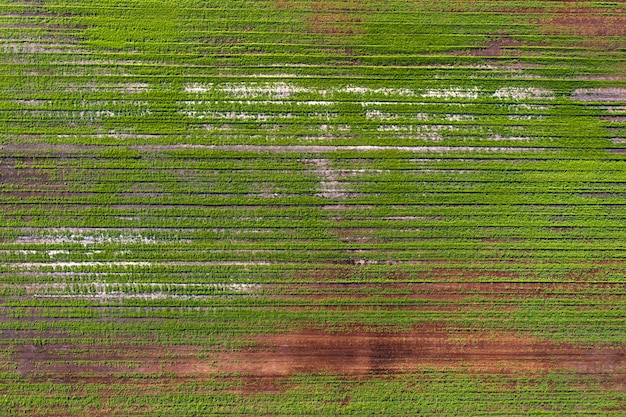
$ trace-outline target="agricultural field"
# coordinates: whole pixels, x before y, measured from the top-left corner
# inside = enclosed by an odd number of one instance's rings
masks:
[[[626,2],[527,0],[0,0],[0,416],[433,416],[626,415]]]

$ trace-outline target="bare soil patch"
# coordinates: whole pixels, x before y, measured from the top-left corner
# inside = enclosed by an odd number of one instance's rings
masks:
[[[320,178],[320,192],[316,195],[330,199],[339,199],[348,197],[350,195],[346,191],[344,185],[338,181],[340,177],[340,173],[330,165],[328,159],[311,159],[307,161],[315,167],[314,173]]]
[[[4,184],[13,184],[22,186],[20,188],[34,186],[40,187],[41,185],[49,183],[51,179],[50,175],[44,171],[34,168],[32,164],[19,160],[11,158],[6,158],[1,160],[0,161],[0,181]]]
[[[305,19],[310,33],[348,36],[362,33],[362,29],[359,23],[363,20],[358,16],[358,12],[362,12],[370,10],[365,0],[343,1],[316,0],[309,3],[309,9],[299,10],[301,12],[307,12]],[[291,0],[278,0],[275,7],[281,10],[293,10],[304,3]]]
[[[576,2],[571,2],[573,5],[563,9],[558,13],[550,17],[542,19],[540,22],[542,26],[548,34],[567,35],[598,36],[605,36],[609,37],[626,36],[626,14],[620,13],[616,10],[609,12],[606,10],[589,7],[581,7],[576,5]]]
[[[158,379],[151,379],[141,389],[148,392],[155,383],[197,381],[219,378],[235,378],[239,383],[238,393],[278,392],[293,386],[288,383],[288,377],[303,373],[322,375],[340,375],[356,378],[396,375],[425,368],[435,368],[482,374],[500,374],[524,376],[553,371],[569,371],[595,375],[613,388],[623,377],[623,370],[626,365],[626,349],[606,346],[588,348],[502,331],[480,331],[465,329],[451,329],[439,324],[430,323],[419,326],[410,331],[394,332],[387,329],[357,328],[334,332],[310,329],[289,333],[244,337],[245,347],[240,350],[216,350],[209,354],[194,346],[162,346],[155,344],[136,346],[125,344],[87,344],[80,342],[54,341],[38,344],[28,342],[11,345],[10,367],[22,377],[37,381],[46,380],[64,383],[119,383],[126,377],[133,375],[159,375]]]
[[[434,325],[428,325],[410,332],[398,333],[357,331],[342,333],[332,333],[315,330],[309,330],[296,333],[255,337],[256,345],[240,352],[219,354],[218,367],[223,372],[241,373],[249,376],[282,378],[301,373],[355,375],[390,374],[411,371],[422,367],[461,368],[484,372],[521,374],[562,369],[599,374],[615,372],[626,364],[626,351],[622,349],[603,348],[585,349],[570,345],[504,332],[490,332],[450,331]]]
[[[467,51],[457,52],[456,55],[468,55],[475,56],[494,57],[516,55],[520,55],[519,51],[505,49],[505,47],[518,46],[522,46],[527,45],[523,42],[514,40],[508,37],[504,37],[492,41],[486,44],[481,48],[471,49]]]
[[[574,100],[585,102],[626,102],[626,88],[610,87],[608,88],[601,88],[579,89],[573,91],[570,97]]]
[[[394,146],[360,145],[334,146],[329,145],[139,145],[128,147],[132,149],[142,150],[163,150],[186,149],[205,149],[235,151],[270,152],[285,152],[322,153],[340,151],[358,151],[362,152],[375,151],[395,151],[418,152],[471,152],[475,151],[494,152],[542,152],[546,150],[545,148],[533,147],[486,147],[464,146]]]

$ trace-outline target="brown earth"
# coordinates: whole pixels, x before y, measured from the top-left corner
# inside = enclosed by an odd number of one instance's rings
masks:
[[[493,57],[517,55],[528,54],[528,52],[522,52],[518,50],[509,50],[502,48],[509,46],[523,46],[528,44],[520,41],[516,41],[508,37],[504,37],[492,41],[486,44],[481,48],[473,49],[467,51],[455,53],[458,55],[465,55],[478,56]]]
[[[315,330],[303,331],[299,333],[283,334],[255,337],[256,345],[239,352],[219,354],[218,369],[223,372],[244,374],[249,376],[280,378],[302,373],[353,375],[368,375],[400,373],[427,367],[468,370],[491,373],[524,374],[555,370],[567,370],[597,374],[615,374],[612,376],[623,378],[623,371],[619,371],[626,363],[626,349],[604,348],[585,349],[571,345],[505,332],[448,331],[435,325],[428,325],[410,332],[399,333],[354,331],[345,333],[331,333]]]
[[[21,188],[32,186],[33,187],[40,187],[44,185],[52,183],[50,174],[43,170],[34,168],[35,164],[27,161],[10,158],[3,158],[0,162],[0,182],[3,184],[14,184],[22,186]]]
[[[42,345],[20,344],[13,346],[12,366],[19,375],[30,380],[46,380],[64,383],[117,383],[130,375],[159,375],[158,383],[164,385],[167,379],[178,382],[211,379],[216,377],[235,378],[243,383],[242,392],[278,392],[286,379],[300,373],[339,375],[354,377],[373,377],[377,375],[395,375],[427,368],[434,368],[482,374],[495,374],[515,376],[530,376],[552,371],[576,372],[596,375],[609,389],[625,381],[626,349],[605,346],[586,348],[508,332],[460,330],[449,330],[439,325],[429,324],[408,332],[393,333],[386,330],[377,331],[356,329],[343,332],[326,332],[319,330],[306,330],[293,333],[256,336],[248,339],[253,345],[238,351],[215,352],[211,355],[201,355],[197,347],[187,346],[166,347],[156,346],[46,344]],[[153,382],[142,388],[149,391]]]
[[[123,374],[165,374],[178,377],[207,377],[220,373],[245,375],[250,378],[279,378],[301,373],[352,375],[388,374],[405,372],[425,367],[460,368],[493,373],[524,374],[540,371],[566,370],[623,377],[626,360],[626,348],[606,346],[585,347],[502,331],[483,331],[475,329],[450,329],[438,324],[429,323],[418,326],[411,331],[394,332],[381,328],[354,328],[341,332],[331,332],[310,329],[291,333],[243,337],[245,347],[238,351],[216,351],[208,353],[195,346],[162,346],[155,344],[136,346],[125,344],[86,344],[80,340],[36,344],[25,341],[11,346],[11,361],[16,372],[25,377],[46,376],[53,379],[103,378]]]
[[[310,2],[302,2],[291,0],[278,0],[274,6],[280,10],[293,10],[308,4],[308,10],[302,8],[301,11],[311,12],[305,18],[308,28],[308,33],[319,34],[348,36],[362,33],[362,29],[359,23],[363,20],[356,14],[359,12],[368,11],[367,2],[363,0],[349,1],[340,1],[318,0]],[[345,53],[350,54],[349,49]]]
[[[555,15],[549,18],[542,19],[540,23],[545,29],[548,34],[564,35],[599,36],[608,36],[613,37],[622,36],[626,36],[626,14],[622,13],[607,13],[605,10],[587,7],[580,7],[566,9]]]
[[[559,35],[582,36],[581,43],[585,47],[600,48],[604,51],[616,51],[624,47],[626,43],[622,37],[626,36],[626,13],[620,8],[610,8],[590,7],[589,3],[578,1],[566,1],[553,12],[546,13],[535,22],[541,32],[550,35]]]

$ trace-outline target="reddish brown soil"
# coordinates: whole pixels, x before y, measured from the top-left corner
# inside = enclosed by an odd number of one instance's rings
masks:
[[[565,2],[558,8],[556,13],[547,14],[537,22],[541,31],[550,35],[571,35],[584,37],[582,42],[586,47],[602,48],[602,50],[616,50],[626,45],[625,40],[617,38],[626,36],[626,13],[617,8],[613,9],[589,7],[587,3],[575,1]]]
[[[496,57],[501,56],[520,55],[520,51],[503,49],[503,47],[510,46],[520,46],[525,45],[525,43],[518,41],[513,40],[509,38],[502,38],[492,41],[487,44],[482,48],[469,50],[469,51],[456,53],[459,55],[468,55],[475,56]]]
[[[568,10],[548,19],[543,20],[541,23],[546,25],[547,32],[551,34],[566,34],[588,36],[626,36],[626,15],[622,14],[614,14],[604,11],[592,8],[578,8]]]
[[[455,370],[483,375],[502,374],[527,377],[553,371],[577,372],[594,375],[611,390],[625,381],[626,348],[599,346],[588,348],[508,332],[465,329],[452,330],[438,324],[425,324],[410,331],[398,332],[372,327],[333,332],[310,330],[242,338],[250,345],[238,351],[219,350],[208,354],[193,346],[132,346],[125,344],[106,345],[102,344],[88,345],[81,342],[51,342],[41,345],[23,343],[10,346],[10,362],[1,365],[30,380],[77,384],[137,384],[129,375],[152,375],[137,392],[150,393],[167,385],[218,378],[237,383],[226,389],[242,393],[277,392],[289,388],[288,377],[301,373],[341,375],[353,378],[369,378],[379,375],[395,375],[427,368]]]
[[[10,158],[5,158],[0,161],[0,181],[5,184],[11,184],[20,185],[20,189],[27,189],[31,187],[36,187],[39,189],[48,183],[48,187],[58,188],[61,186],[52,182],[49,174],[43,170],[37,169],[33,167],[33,163]]]
[[[362,21],[355,13],[368,10],[367,2],[363,0],[349,1],[338,1],[316,0],[308,3],[310,13],[305,19],[310,33],[347,36],[362,33],[362,27],[358,24]],[[306,3],[289,0],[277,0],[275,7],[281,10],[291,10]]]
[[[502,332],[480,332],[460,331],[450,332],[432,325],[411,332],[397,333],[355,331],[347,333],[330,333],[312,330],[297,333],[255,337],[257,345],[240,352],[220,354],[218,361],[220,372],[241,373],[256,377],[284,377],[300,373],[356,375],[389,374],[414,370],[424,367],[459,368],[491,373],[528,374],[540,371],[567,370],[596,374],[615,373],[626,364],[626,350],[605,348],[588,349]]]

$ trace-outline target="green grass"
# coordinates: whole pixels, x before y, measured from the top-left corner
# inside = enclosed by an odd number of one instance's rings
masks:
[[[624,333],[626,258],[625,138],[626,94],[624,43],[625,3],[531,1],[265,1],[135,0],[16,2],[0,1],[0,416],[15,416],[420,415],[624,415]],[[330,358],[339,354],[325,338],[344,337],[347,371],[340,372]],[[423,344],[423,351],[379,343],[379,334]],[[439,361],[427,360],[430,343],[440,343]],[[294,359],[307,346],[315,354]],[[348,366],[368,362],[364,373]],[[291,337],[319,336],[296,344]],[[366,342],[350,342],[353,334],[362,334]],[[281,358],[297,362],[281,369]],[[499,357],[500,341],[510,356]]]

